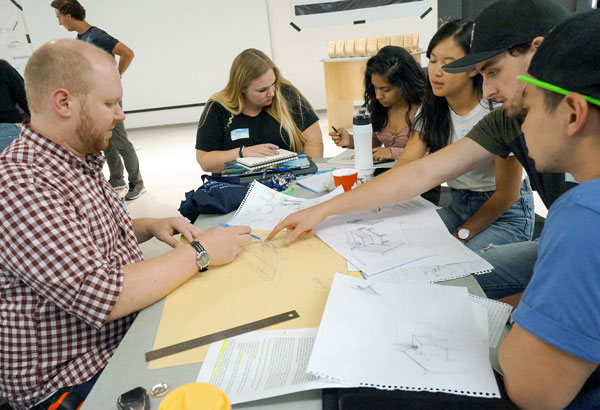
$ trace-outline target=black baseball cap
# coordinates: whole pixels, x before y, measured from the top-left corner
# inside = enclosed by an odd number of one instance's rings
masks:
[[[573,92],[578,92],[590,103],[600,106],[600,47],[596,46],[600,32],[600,10],[592,10],[587,12],[575,15],[559,25],[546,37],[531,61],[528,72],[533,78],[525,76],[518,76],[521,80],[563,95]]]
[[[550,30],[569,17],[569,11],[549,0],[499,0],[489,6],[480,13],[475,20],[473,30],[470,50],[468,55],[442,67],[445,72],[456,73],[472,70],[476,64],[493,57],[515,46],[527,43],[539,36],[546,36]]]

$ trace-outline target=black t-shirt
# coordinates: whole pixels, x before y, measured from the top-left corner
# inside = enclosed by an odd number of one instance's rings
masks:
[[[564,173],[540,173],[536,170],[534,162],[529,156],[524,136],[521,130],[521,121],[509,118],[501,107],[491,112],[478,122],[466,136],[479,144],[493,154],[506,158],[512,152],[526,171],[530,179],[533,189],[537,191],[548,210],[553,202],[562,194],[578,184],[569,180],[569,175]]]
[[[25,114],[29,117],[29,109],[27,104],[23,79],[19,73],[6,61],[0,59],[0,123],[16,123],[23,122],[24,119],[21,113],[17,108],[17,104]]]
[[[92,25],[87,31],[82,34],[78,34],[77,37],[78,40],[85,41],[94,45],[104,50],[108,53],[114,56],[113,51],[115,47],[119,41],[101,29],[100,29]]]
[[[204,151],[220,151],[229,150],[243,146],[249,146],[267,143],[272,143],[284,149],[291,150],[289,137],[287,133],[273,117],[263,110],[256,116],[251,117],[244,114],[234,115],[217,102],[211,100],[207,104],[200,119],[195,148]],[[288,108],[293,119],[298,128],[303,131],[318,121],[318,117],[304,97],[286,84],[281,84],[281,92],[288,102]]]

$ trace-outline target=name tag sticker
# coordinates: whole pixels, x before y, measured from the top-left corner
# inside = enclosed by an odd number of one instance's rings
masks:
[[[231,138],[231,141],[234,141],[242,139],[246,139],[250,138],[249,133],[249,129],[247,128],[241,128],[243,129],[238,129],[232,130],[230,134]]]

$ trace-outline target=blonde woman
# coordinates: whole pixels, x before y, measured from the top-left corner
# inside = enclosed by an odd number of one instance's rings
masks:
[[[210,97],[199,122],[196,143],[196,158],[203,170],[215,173],[221,172],[224,163],[240,157],[264,157],[277,154],[279,148],[306,153],[309,157],[320,158],[323,154],[322,134],[318,124],[318,118],[311,106],[297,89],[289,82],[282,77],[278,69],[267,55],[257,49],[246,49],[233,60],[228,83],[225,88]]]

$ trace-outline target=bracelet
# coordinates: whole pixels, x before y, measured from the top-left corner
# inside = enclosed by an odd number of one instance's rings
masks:
[[[241,146],[239,150],[239,158],[243,158],[243,150],[245,147],[246,146]]]

